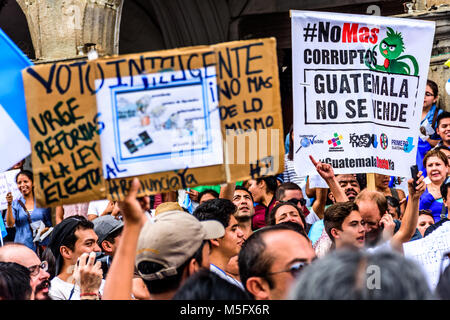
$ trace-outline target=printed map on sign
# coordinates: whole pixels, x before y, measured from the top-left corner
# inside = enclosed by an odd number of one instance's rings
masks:
[[[410,176],[409,166],[415,163],[420,119],[434,33],[434,23],[407,19],[318,12],[292,11],[293,96],[294,100],[294,158],[296,170],[303,175],[315,173],[315,169],[308,157],[312,155],[318,160],[332,165],[336,173],[378,173],[397,176]],[[310,136],[316,137],[311,142]]]
[[[112,87],[110,92],[103,90],[97,94],[97,103],[101,115],[100,120],[113,125],[106,126],[101,136],[102,156],[105,169],[105,177],[108,178],[109,171],[108,166],[114,166],[120,168],[118,177],[134,176],[147,173],[220,164],[223,163],[221,130],[217,102],[215,77],[206,79],[201,77],[187,78],[182,71],[166,71],[158,74],[148,75],[141,84],[136,82],[132,87]],[[106,85],[113,85],[117,80],[113,79],[105,79]],[[209,67],[208,74],[215,74],[214,67]],[[124,77],[121,81],[130,81],[129,77]],[[114,144],[110,138],[114,136]]]

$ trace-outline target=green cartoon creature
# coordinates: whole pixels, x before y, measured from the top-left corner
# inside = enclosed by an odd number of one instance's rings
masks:
[[[413,75],[417,77],[419,69],[417,61],[413,56],[409,55],[405,55],[401,56],[401,54],[405,49],[405,48],[401,33],[395,31],[391,28],[388,27],[387,37],[380,41],[380,51],[381,55],[385,58],[383,65],[371,64],[375,61],[367,61],[367,59],[365,63],[368,68],[372,70],[376,70],[386,72],[397,74],[403,74],[410,75],[411,73],[410,65],[399,60],[409,59],[414,67],[414,71]],[[375,55],[375,50],[377,46],[376,44],[372,50],[372,57],[376,56]]]

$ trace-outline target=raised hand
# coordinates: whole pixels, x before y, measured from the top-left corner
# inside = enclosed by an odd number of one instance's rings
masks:
[[[315,166],[318,173],[324,180],[331,179],[333,179],[335,176],[332,166],[329,164],[324,163],[315,161],[315,160],[311,154],[309,157],[313,164]]]

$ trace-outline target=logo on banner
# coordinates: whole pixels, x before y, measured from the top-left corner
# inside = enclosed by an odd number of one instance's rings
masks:
[[[413,138],[412,137],[408,137],[407,140],[397,140],[391,139],[391,148],[394,150],[401,150],[406,152],[407,153],[411,152],[414,148],[413,142]]]
[[[343,140],[343,136],[337,133],[334,133],[334,137],[329,140],[328,139],[329,151],[344,151],[342,146],[341,145]]]
[[[372,145],[375,149],[378,146],[377,137],[375,134],[367,134],[359,135],[355,133],[351,133],[349,137],[350,139],[349,143],[355,148],[356,147],[363,147],[368,148]]]
[[[316,140],[317,135],[299,135],[300,141],[300,146],[298,150],[299,150],[302,148],[306,148],[314,144],[323,144],[324,142],[323,140],[317,139]]]
[[[382,133],[380,136],[380,145],[383,150],[386,150],[388,146],[388,138],[386,134]]]
[[[416,58],[411,55],[401,55],[405,50],[404,41],[401,32],[395,32],[391,27],[387,27],[386,37],[380,41],[379,47],[379,51],[384,59],[383,64],[379,65],[376,64],[377,62],[375,58],[377,55],[375,51],[378,45],[377,43],[372,50],[371,59],[367,59],[365,62],[366,66],[371,70],[379,71],[397,74],[413,75],[418,76],[419,68]],[[410,70],[412,66],[414,70]]]

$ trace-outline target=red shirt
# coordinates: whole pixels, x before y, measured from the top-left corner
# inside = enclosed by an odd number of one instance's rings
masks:
[[[275,200],[275,196],[274,196],[269,204],[268,208],[264,204],[259,204],[255,205],[255,214],[252,219],[252,230],[256,230],[265,226],[266,226],[266,216],[268,216],[270,211],[272,210],[275,205],[276,201]]]

